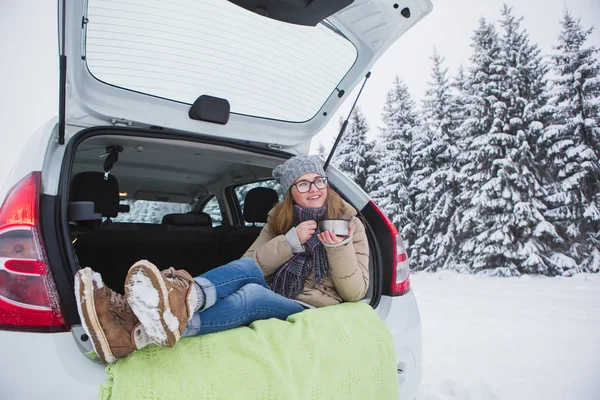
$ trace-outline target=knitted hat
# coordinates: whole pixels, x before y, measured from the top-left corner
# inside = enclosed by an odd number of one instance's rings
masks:
[[[289,159],[284,163],[276,167],[273,171],[272,176],[283,188],[287,192],[295,181],[297,179],[301,176],[308,173],[316,173],[324,177],[326,176],[323,168],[323,164],[320,158],[316,156],[310,156],[298,155]]]

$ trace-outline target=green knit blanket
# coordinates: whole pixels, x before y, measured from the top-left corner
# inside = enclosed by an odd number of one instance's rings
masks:
[[[174,348],[148,346],[106,367],[110,382],[101,387],[101,400],[139,399],[190,399],[197,400],[238,399],[282,400],[293,399],[329,400],[340,399],[398,399],[398,384],[395,354],[391,335],[374,310],[364,303],[345,303],[339,305],[307,310],[290,316],[285,322],[275,319],[256,321],[249,326],[201,336],[182,338]]]

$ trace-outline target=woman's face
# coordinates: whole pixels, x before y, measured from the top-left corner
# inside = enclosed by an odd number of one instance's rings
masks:
[[[301,176],[295,181],[290,190],[293,200],[298,206],[306,208],[320,208],[326,203],[328,191],[327,186],[322,189],[317,188],[314,182],[322,178],[319,174],[313,173],[308,173]],[[309,190],[303,194],[298,190],[298,186],[302,189],[308,182],[309,186]]]

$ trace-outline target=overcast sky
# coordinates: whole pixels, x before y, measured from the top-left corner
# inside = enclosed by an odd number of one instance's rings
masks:
[[[420,101],[423,97],[431,71],[431,58],[434,47],[445,59],[450,75],[454,75],[461,64],[467,64],[471,53],[471,37],[481,17],[494,22],[500,20],[500,11],[504,2],[513,7],[513,14],[524,17],[523,25],[529,32],[532,43],[537,43],[545,54],[549,54],[556,42],[560,29],[560,21],[566,6],[574,16],[580,17],[585,28],[592,27],[600,21],[600,0],[526,0],[522,1],[490,0],[432,0],[434,5],[433,11],[395,43],[376,64],[358,103],[366,117],[371,128],[370,135],[374,135],[381,124],[380,114],[385,100],[386,93],[392,84],[396,74],[405,81],[414,100]],[[315,152],[320,141],[328,149],[332,146],[339,129],[339,116],[346,118],[358,90],[354,91],[327,126],[312,142],[312,151]],[[595,29],[588,43],[600,48],[600,29]]]
[[[0,119],[3,127],[0,133],[0,185],[5,177],[25,146],[31,133],[45,122],[57,114],[57,61],[56,2],[49,0],[0,0],[0,92],[2,96],[0,111]],[[434,47],[445,58],[451,74],[455,73],[459,65],[467,62],[470,54],[470,38],[481,16],[496,22],[499,18],[503,0],[436,0],[433,12],[400,39],[376,64],[359,103],[374,133],[380,122],[380,114],[386,93],[396,74],[405,80],[414,98],[418,100],[422,98],[429,77],[431,64],[430,57]],[[563,9],[567,6],[575,16],[581,17],[584,27],[590,27],[596,23],[600,14],[600,0],[527,0],[513,3],[515,14],[524,16],[524,25],[529,31],[532,41],[539,44],[544,52],[548,53],[556,42]],[[314,148],[320,141],[329,149],[337,132],[339,115],[346,116],[357,92],[351,94],[332,121],[314,141]],[[594,31],[590,43],[600,48],[600,31]]]

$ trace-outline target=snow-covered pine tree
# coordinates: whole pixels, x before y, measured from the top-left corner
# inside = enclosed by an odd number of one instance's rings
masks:
[[[450,105],[449,109],[451,132],[451,138],[457,154],[450,167],[455,171],[453,191],[454,197],[453,211],[447,211],[446,234],[438,237],[442,239],[437,246],[441,261],[443,252],[447,252],[448,256],[443,264],[436,268],[448,269],[466,273],[472,270],[470,262],[461,262],[460,257],[460,246],[464,236],[460,228],[464,213],[464,209],[469,205],[465,199],[462,192],[468,188],[467,182],[462,168],[469,160],[464,156],[473,139],[471,135],[473,126],[466,123],[467,119],[476,120],[473,116],[478,116],[475,112],[477,105],[481,105],[481,99],[473,95],[474,91],[472,91],[469,71],[461,64],[450,88]]]
[[[418,222],[415,217],[413,205],[414,199],[410,197],[409,187],[413,169],[413,133],[417,126],[418,119],[415,109],[415,104],[411,97],[405,84],[396,76],[393,86],[387,93],[382,115],[383,124],[378,139],[381,145],[382,152],[379,164],[379,174],[381,185],[372,195],[375,201],[382,210],[391,220],[409,246],[415,241]]]
[[[469,114],[468,107],[468,101],[470,90],[470,84],[468,79],[468,75],[463,65],[460,65],[457,74],[450,85],[450,111],[451,125],[457,128],[461,126]],[[458,142],[457,144],[461,149],[464,144],[461,137],[457,136],[459,132],[455,129],[454,135]]]
[[[458,69],[458,72],[451,85],[451,87],[455,88],[458,92],[466,92],[469,86],[468,79],[468,75],[463,64],[461,64]]]
[[[366,120],[359,107],[355,107],[352,113],[347,127],[340,141],[333,157],[332,163],[347,175],[363,189],[367,192],[369,191],[368,185],[369,175],[376,163],[372,153],[373,148],[373,144],[367,140],[367,133],[370,129]],[[340,127],[344,121],[341,119]]]
[[[420,225],[417,234],[417,239],[411,247],[412,267],[418,270],[436,271],[444,266],[451,259],[456,247],[456,233],[453,217],[456,209],[459,186],[456,158],[458,154],[454,133],[456,128],[453,122],[451,89],[443,59],[434,49],[431,79],[428,85],[422,107],[422,119],[420,133],[414,139],[415,170],[412,176],[410,189],[415,199],[415,211],[419,216]]]
[[[317,149],[317,155],[323,159],[325,160],[326,159],[328,155],[324,146],[321,141],[320,143],[319,141],[319,145]]]
[[[460,197],[464,213],[460,226],[461,243],[458,261],[465,265],[470,265],[475,272],[504,276],[519,275],[524,272],[548,273],[547,256],[539,237],[552,229],[542,216],[543,204],[535,198],[541,188],[534,170],[533,155],[527,139],[527,127],[523,121],[528,98],[521,96],[529,90],[526,85],[528,70],[519,69],[519,63],[526,66],[536,62],[520,57],[537,56],[536,47],[529,44],[528,36],[520,27],[520,20],[512,18],[510,8],[504,7],[502,24],[505,33],[500,39],[493,25],[482,19],[473,36],[473,52],[470,74],[470,86],[469,115],[460,128],[461,136],[470,138],[468,146],[461,155],[465,183]]]
[[[475,96],[473,88],[471,87],[470,74],[470,70],[468,70],[461,64],[457,73],[452,82],[450,90],[450,106],[451,126],[453,127],[452,136],[456,143],[459,154],[455,160],[457,172],[461,170],[465,161],[460,155],[468,149],[472,140],[472,127],[466,122],[468,118],[472,122],[477,120],[473,117],[478,115],[476,111],[478,105],[481,105],[481,98]],[[464,181],[464,176],[461,176],[460,181]]]
[[[480,190],[490,177],[488,171],[491,167],[491,162],[499,152],[498,146],[487,146],[487,135],[493,130],[494,116],[493,107],[497,100],[496,82],[499,78],[496,64],[500,50],[497,33],[493,25],[481,18],[472,38],[473,53],[471,57],[471,65],[468,69],[468,79],[461,81],[467,85],[463,98],[464,120],[457,130],[462,142],[461,151],[458,160],[463,178],[459,197],[460,209],[457,240],[459,244],[452,269],[466,271],[481,270],[487,266],[487,261],[484,257],[483,244],[476,238],[484,229],[488,216],[479,214],[479,207],[482,202]]]
[[[556,259],[553,249],[560,240],[554,227],[544,217],[545,205],[543,201],[545,192],[536,160],[537,144],[544,125],[540,111],[546,100],[546,66],[538,46],[530,43],[528,32],[521,27],[522,17],[516,17],[509,6],[504,5],[501,11],[502,35],[500,39],[500,51],[497,65],[500,78],[497,83],[499,91],[495,115],[499,131],[490,136],[491,142],[502,142],[504,153],[497,157],[492,166],[492,178],[488,183],[488,194],[493,203],[497,202],[503,209],[495,210],[496,222],[489,227],[490,243],[497,245],[498,255],[509,265],[516,265],[518,273],[529,273],[555,275],[560,272],[551,260]]]
[[[596,272],[600,271],[600,165],[600,66],[598,57],[599,49],[585,43],[593,29],[584,29],[579,19],[574,18],[569,11],[565,11],[561,22],[562,28],[552,59],[556,77],[552,83],[550,108],[554,121],[544,130],[544,141],[548,143],[548,167],[555,179],[550,188],[550,193],[547,199],[550,208],[545,215],[554,223],[558,231],[565,241],[564,273],[568,275],[579,271]]]
[[[369,175],[367,181],[367,192],[372,199],[380,191],[384,184],[383,179],[381,172],[381,161],[386,153],[385,145],[382,141],[378,135],[372,142],[372,156],[374,163],[369,170]]]

